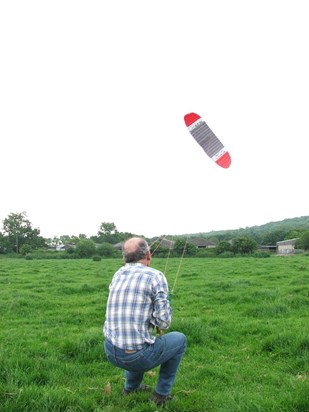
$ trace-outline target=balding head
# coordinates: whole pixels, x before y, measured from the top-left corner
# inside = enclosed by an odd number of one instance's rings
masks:
[[[136,237],[134,237],[129,239],[124,243],[123,248],[123,256],[126,263],[135,263],[144,260],[144,259],[148,261],[150,260],[150,256],[149,247],[146,241],[142,238]]]

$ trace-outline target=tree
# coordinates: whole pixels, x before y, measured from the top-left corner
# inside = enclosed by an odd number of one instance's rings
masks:
[[[216,252],[219,254],[227,252],[232,250],[232,246],[229,242],[225,241],[221,241],[216,247]]]
[[[118,243],[119,239],[118,232],[115,224],[114,223],[102,222],[100,226],[98,233],[97,232],[98,237],[97,239],[99,243]]]
[[[233,243],[232,249],[235,254],[237,253],[242,254],[250,254],[254,252],[257,248],[257,243],[252,239],[248,237],[243,236],[236,239]]]
[[[18,253],[21,246],[25,244],[30,245],[32,249],[37,249],[45,246],[45,242],[44,238],[40,236],[40,229],[33,229],[30,221],[28,220],[26,212],[22,212],[20,213],[13,213],[9,214],[7,218],[3,220],[3,226],[4,236],[6,237],[8,252],[13,251]]]
[[[303,233],[299,230],[292,230],[288,231],[285,235],[285,236],[283,240],[288,240],[298,238],[300,238],[302,234]]]
[[[185,249],[185,255],[188,256],[194,256],[196,255],[198,250],[196,246],[193,244],[188,242]]]
[[[102,222],[100,226],[100,228],[98,233],[99,237],[102,233],[104,235],[109,234],[113,234],[117,232],[117,229],[115,224],[114,223]]]
[[[78,238],[81,239],[87,239],[87,235],[85,234],[79,234]]]
[[[97,251],[96,251],[99,256],[104,257],[112,257],[117,252],[114,246],[109,243],[104,242],[98,246]]]
[[[76,254],[81,258],[88,258],[94,255],[96,251],[96,247],[94,242],[92,240],[86,239],[82,239],[77,243],[76,250]]]
[[[150,249],[151,251],[152,257],[161,257],[165,258],[169,256],[171,251],[169,247],[164,246],[160,245],[158,247],[157,243],[154,243],[154,246],[150,245]]]
[[[46,241],[47,246],[54,248],[58,248],[56,247],[62,244],[62,243],[59,237],[55,236],[53,238],[49,238],[45,239]]]
[[[261,243],[264,245],[276,245],[277,242],[285,239],[286,231],[287,230],[281,229],[275,229],[277,230],[273,230],[265,234],[264,235]]]
[[[195,245],[185,241],[185,239],[180,238],[175,241],[175,242],[173,250],[173,255],[176,256],[182,256],[183,254],[187,256],[192,256],[196,255],[197,251]]]
[[[303,243],[303,247],[305,251],[309,250],[309,231],[305,231],[302,236],[301,238]]]
[[[300,249],[309,250],[309,230],[308,230],[304,232],[303,233],[299,239],[298,238],[295,244],[295,248]]]
[[[20,254],[24,256],[25,256],[32,251],[32,247],[28,244],[23,244],[20,248]]]
[[[4,254],[7,253],[9,249],[9,245],[7,237],[5,236],[0,232],[0,254]]]
[[[58,244],[66,245],[70,245],[76,242],[74,241],[76,240],[72,240],[71,236],[67,235],[61,235],[59,239],[60,239],[60,243]]]

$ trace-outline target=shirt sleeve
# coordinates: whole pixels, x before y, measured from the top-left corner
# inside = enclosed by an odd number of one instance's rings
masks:
[[[160,275],[156,281],[153,286],[153,311],[152,318],[153,316],[152,322],[162,330],[168,329],[171,323],[172,317],[172,312],[169,300],[168,299],[168,286],[167,281],[164,275],[161,272]]]

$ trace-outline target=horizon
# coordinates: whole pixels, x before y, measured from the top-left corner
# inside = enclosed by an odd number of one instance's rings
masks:
[[[279,220],[273,220],[259,225],[255,225],[243,227],[234,228],[230,229],[223,229],[207,231],[191,232],[186,233],[182,232],[183,233],[178,233],[168,234],[168,233],[153,235],[155,236],[147,236],[143,234],[137,234],[136,232],[132,232],[122,231],[118,230],[117,226],[115,222],[104,222],[107,223],[114,223],[116,227],[117,232],[122,233],[129,233],[140,236],[150,239],[161,237],[177,236],[182,237],[186,236],[209,235],[222,232],[231,232],[235,231],[261,227],[274,223],[281,223],[285,221],[298,219],[309,218],[309,215],[302,215],[304,216],[289,217]],[[41,230],[39,226],[34,226],[33,223],[26,212],[27,219],[28,219],[32,225],[32,229],[36,229],[40,230],[40,236],[46,239],[60,238],[61,236],[78,237],[81,235],[85,235],[88,238],[97,236],[97,230],[96,234],[88,234],[81,232],[73,234],[63,233],[58,235],[52,236],[45,236],[41,234]],[[2,225],[1,227],[1,233],[3,230]],[[97,228],[99,229],[100,224]],[[10,213],[15,213],[14,211]],[[18,213],[23,213],[22,211]]]

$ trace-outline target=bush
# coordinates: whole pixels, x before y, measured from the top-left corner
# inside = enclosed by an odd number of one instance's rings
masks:
[[[257,243],[252,239],[246,236],[241,236],[237,238],[236,238],[233,243],[232,250],[235,254],[242,254],[246,255],[251,254],[256,251],[257,247]]]
[[[222,253],[219,255],[218,256],[218,257],[223,258],[231,258],[235,257],[235,254],[234,253],[230,251],[225,251],[227,252]]]
[[[88,258],[94,255],[96,251],[96,247],[94,242],[91,240],[86,239],[82,239],[77,243],[76,250],[75,250],[77,255],[81,258]]]
[[[58,259],[63,257],[64,253],[65,252],[60,252],[47,250],[43,249],[37,249],[39,250],[31,251],[33,252],[27,254],[27,256],[31,256],[32,259]]]
[[[232,246],[229,242],[225,241],[221,241],[216,247],[216,253],[221,254],[226,252],[230,252],[232,250]]]
[[[93,261],[101,261],[101,257],[97,255],[93,256]]]
[[[271,254],[270,252],[262,251],[257,251],[255,252],[254,252],[252,256],[258,258],[268,258],[272,255]]]
[[[196,257],[201,257],[199,258],[208,257],[216,257],[216,255],[215,248],[200,248],[202,249],[197,249]]]
[[[28,244],[23,244],[20,248],[20,250],[19,251],[21,255],[25,256],[32,251],[32,247]]]
[[[102,257],[113,257],[115,253],[116,250],[114,246],[108,243],[104,242],[98,246],[96,251],[97,255],[101,256]]]

